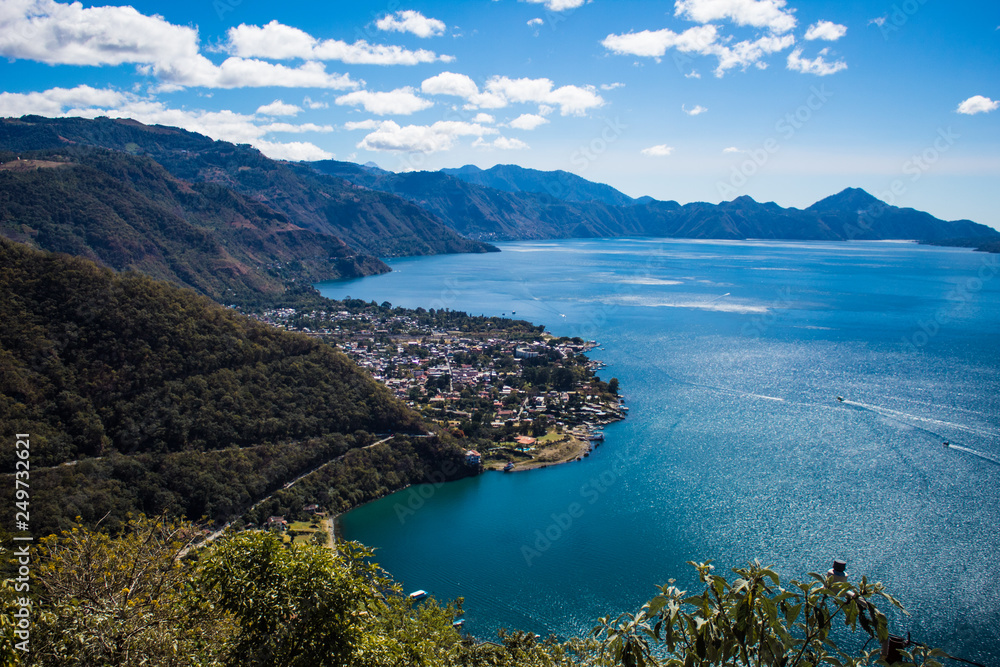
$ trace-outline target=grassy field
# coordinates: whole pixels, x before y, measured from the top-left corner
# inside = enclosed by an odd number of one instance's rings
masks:
[[[286,542],[297,543],[318,543],[328,546],[332,546],[332,535],[330,519],[318,517],[311,521],[301,522],[291,522],[287,532],[285,532],[283,540]]]

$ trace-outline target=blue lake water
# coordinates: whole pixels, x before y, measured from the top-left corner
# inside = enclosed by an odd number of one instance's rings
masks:
[[[506,314],[543,324],[554,334],[596,339],[603,345],[590,355],[608,363],[602,378],[618,377],[631,412],[627,420],[606,428],[607,442],[585,461],[518,474],[491,473],[444,486],[413,487],[344,515],[343,535],[377,548],[377,560],[410,590],[422,587],[441,599],[465,597],[468,630],[483,637],[503,626],[565,636],[587,632],[599,616],[638,609],[670,577],[691,591],[697,586],[687,561],[712,559],[722,569],[759,559],[788,577],[826,570],[835,557],[848,560],[848,574],[884,581],[913,615],[892,615],[893,630],[985,664],[1000,664],[1000,281],[996,255],[899,243],[708,242],[638,239],[503,243],[499,254],[394,259],[392,274],[320,285],[324,295],[490,314]]]

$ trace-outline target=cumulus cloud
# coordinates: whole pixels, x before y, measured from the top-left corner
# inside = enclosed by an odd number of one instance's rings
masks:
[[[525,23],[530,27],[536,27],[540,26],[544,24],[544,20],[540,18],[532,18]]]
[[[307,63],[295,68],[232,56],[218,66],[201,54],[197,29],[174,25],[159,16],[147,16],[130,7],[83,7],[80,3],[64,4],[49,0],[5,0],[0,6],[0,55],[54,64],[105,65],[137,64],[140,73],[159,77],[162,90],[175,90],[184,87],[232,88],[270,86],[346,89],[358,87],[348,76],[326,72],[321,63]]]
[[[682,105],[682,109],[686,114],[691,116],[695,116],[699,115],[708,111],[708,109],[700,105],[695,105],[692,109],[687,109],[686,105]]]
[[[404,10],[385,16],[377,21],[376,26],[381,30],[386,31],[407,32],[422,38],[442,35],[446,28],[445,22],[436,19],[426,17],[418,11],[412,10]]]
[[[53,88],[42,92],[19,93],[0,92],[0,117],[16,117],[32,114],[47,116],[60,116],[66,108],[109,107],[122,104],[129,98],[126,94],[110,89],[98,89],[85,85],[72,88]]]
[[[472,119],[472,123],[486,123],[491,124],[495,122],[495,118],[491,115],[486,113],[480,112]]]
[[[160,63],[172,60],[186,60],[196,57],[199,51],[197,30],[190,27],[173,25],[160,16],[147,16],[130,7],[85,7],[81,3],[64,4],[49,0],[5,0],[0,6],[0,55],[12,58],[28,59],[52,64],[99,65],[118,65],[128,63]]]
[[[583,5],[588,0],[522,0],[532,4],[544,4],[547,9],[551,11],[563,11],[577,8]]]
[[[272,103],[260,106],[256,112],[258,115],[281,116],[292,116],[302,111],[301,107],[291,104],[287,104],[280,100],[274,100]]]
[[[847,31],[847,27],[830,21],[822,20],[808,27],[804,37],[807,40],[814,40],[819,39],[829,41],[836,41],[845,35]]]
[[[253,145],[267,156],[273,159],[295,161],[313,161],[334,159],[335,155],[309,142],[290,142],[282,143],[257,140]]]
[[[291,68],[242,57],[230,57],[218,66],[201,54],[197,29],[174,25],[159,16],[147,16],[130,7],[83,7],[80,3],[64,4],[49,0],[5,0],[0,6],[0,55],[54,64],[105,65],[137,64],[141,74],[157,76],[161,81],[161,89],[174,90],[184,87],[232,88],[270,86],[346,89],[358,87],[348,76],[326,72],[322,64],[308,62],[299,67]]]
[[[270,157],[278,159],[329,159],[332,154],[308,142],[281,143],[265,138],[272,134],[313,132],[318,133],[331,133],[334,127],[327,125],[262,122],[256,116],[237,113],[229,110],[213,111],[169,108],[163,103],[108,89],[95,89],[88,86],[80,86],[71,89],[55,88],[33,93],[0,93],[0,116],[17,116],[35,114],[57,117],[62,116],[129,118],[148,124],[158,124],[179,127],[217,139],[253,145]]]
[[[723,148],[723,153],[741,153],[744,151],[743,150],[733,146],[732,146],[724,149]]]
[[[230,88],[261,87],[321,88],[340,90],[356,88],[360,85],[346,74],[327,73],[322,62],[307,62],[295,68],[254,59],[230,57],[217,66],[201,56],[192,61],[180,61],[157,65],[151,72],[170,85],[184,87]]]
[[[997,109],[1000,105],[1000,101],[995,101],[981,95],[977,95],[967,99],[959,104],[955,112],[968,115],[980,113],[986,113]]]
[[[558,107],[562,115],[584,115],[589,109],[602,106],[605,102],[593,86],[582,87],[571,85],[554,88],[553,82],[547,78],[533,79],[525,78],[513,79],[503,76],[494,76],[487,80],[483,90],[468,76],[451,72],[444,72],[424,81],[421,86],[422,93],[434,95],[450,95],[464,98],[468,103],[467,108],[484,108],[493,109],[506,107],[509,103],[536,103],[542,106]]]
[[[468,99],[479,94],[479,88],[472,78],[466,75],[450,72],[444,72],[423,81],[421,87],[422,93],[433,95],[450,95]]]
[[[352,92],[337,98],[334,103],[343,106],[362,106],[366,111],[379,115],[408,115],[432,107],[433,103],[416,95],[413,88],[405,87],[386,92],[376,92],[364,90]]]
[[[640,151],[642,155],[654,157],[660,157],[672,155],[674,148],[666,145],[665,143],[660,145],[656,145],[643,149]]]
[[[515,129],[528,130],[533,130],[540,126],[550,122],[542,116],[534,114],[523,114],[508,123],[508,126]]]
[[[394,45],[378,45],[359,40],[351,44],[337,39],[319,40],[303,30],[273,21],[263,26],[241,24],[228,30],[225,48],[228,53],[242,57],[257,57],[275,60],[299,59],[324,61],[337,60],[348,64],[411,65],[439,61],[450,62],[453,56],[439,56],[432,51],[421,49],[415,51]]]
[[[515,138],[508,138],[503,136],[499,136],[492,142],[485,141],[482,137],[477,138],[471,145],[474,148],[484,150],[496,149],[501,150],[521,150],[530,148],[527,143]]]
[[[791,10],[786,9],[786,0],[678,0],[675,4],[675,15],[702,24],[727,19],[738,25],[765,28],[777,34],[785,33],[795,28],[796,22]]]
[[[491,134],[497,134],[497,130],[480,124],[461,121],[439,121],[429,126],[417,125],[400,126],[393,121],[382,121],[375,124],[368,124],[363,128],[357,124],[354,129],[375,129],[357,144],[358,148],[374,151],[429,153],[448,150],[452,148],[456,139],[463,136],[473,136],[480,137]]]
[[[744,69],[751,65],[761,66],[763,57],[790,47],[795,41],[793,35],[766,35],[753,40],[746,40],[730,44],[720,35],[717,26],[709,24],[690,28],[679,34],[667,29],[608,35],[601,43],[604,47],[616,54],[660,58],[671,48],[683,53],[695,53],[700,55],[715,56],[719,61],[715,71],[716,77],[721,77],[730,69],[738,67]]]
[[[349,131],[354,130],[371,130],[376,129],[385,121],[380,121],[372,119],[368,119],[363,121],[350,121],[344,124],[344,128]]]
[[[668,49],[675,48],[682,52],[693,52],[704,53],[714,45],[718,37],[718,30],[714,24],[690,28],[679,34],[667,29],[653,31],[647,30],[624,34],[609,34],[602,42],[602,46],[618,55],[633,55],[645,57],[663,57]]]
[[[787,59],[787,68],[790,70],[820,76],[825,76],[833,74],[842,70],[847,69],[847,64],[843,61],[827,62],[824,57],[829,54],[827,49],[823,49],[815,59],[810,60],[802,57],[802,50],[798,48],[790,53]]]

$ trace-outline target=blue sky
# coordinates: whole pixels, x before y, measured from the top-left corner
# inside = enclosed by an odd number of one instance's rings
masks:
[[[252,144],[274,158],[371,161],[394,171],[508,163],[541,169],[565,169],[639,197],[716,202],[743,195],[800,208],[849,186],[862,187],[890,203],[922,209],[946,219],[968,218],[1000,228],[1000,6],[996,2],[743,0],[614,1],[610,0],[484,0],[461,2],[350,2],[227,0],[71,4],[54,0],[4,0],[0,3],[1,115],[110,115],[184,127],[221,139]]]

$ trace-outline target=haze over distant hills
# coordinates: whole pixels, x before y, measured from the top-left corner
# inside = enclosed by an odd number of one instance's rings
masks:
[[[368,165],[336,161],[293,163],[270,160],[250,146],[232,144],[173,127],[149,126],[130,120],[26,117],[0,121],[0,235],[43,249],[88,257],[118,270],[131,269],[194,288],[217,299],[230,300],[249,295],[279,294],[296,284],[389,271],[379,257],[496,250],[487,242],[532,239],[643,236],[684,238],[818,240],[905,239],[992,248],[1000,241],[999,232],[968,220],[944,221],[920,211],[889,206],[864,191],[850,188],[801,210],[741,197],[718,204],[634,199],[613,188],[564,171],[548,172],[501,164],[485,170],[470,165],[436,172],[393,173]]]
[[[271,160],[249,146],[227,143],[173,127],[148,126],[128,120],[29,117],[0,120],[0,229],[0,235],[44,249],[88,257],[119,270],[133,269],[197,289],[216,298],[242,293],[279,293],[286,284],[367,275],[390,270],[378,257],[494,250],[489,245],[460,236],[422,209],[394,195],[360,189],[340,179],[328,178],[305,166]]]
[[[660,201],[647,197],[633,199],[607,185],[594,183],[565,171],[544,172],[511,165],[498,165],[485,171],[473,166],[430,172],[394,173],[346,162],[326,161],[312,163],[317,170],[374,190],[392,192],[430,211],[448,226],[473,239],[502,240],[583,237],[641,236],[734,239],[754,238],[798,240],[902,239],[928,241],[969,237],[1000,238],[997,230],[968,220],[946,221],[913,209],[889,206],[861,189],[848,188],[805,209],[784,208],[772,202],[760,203],[746,195],[717,205],[699,202],[682,205],[675,201]]]

